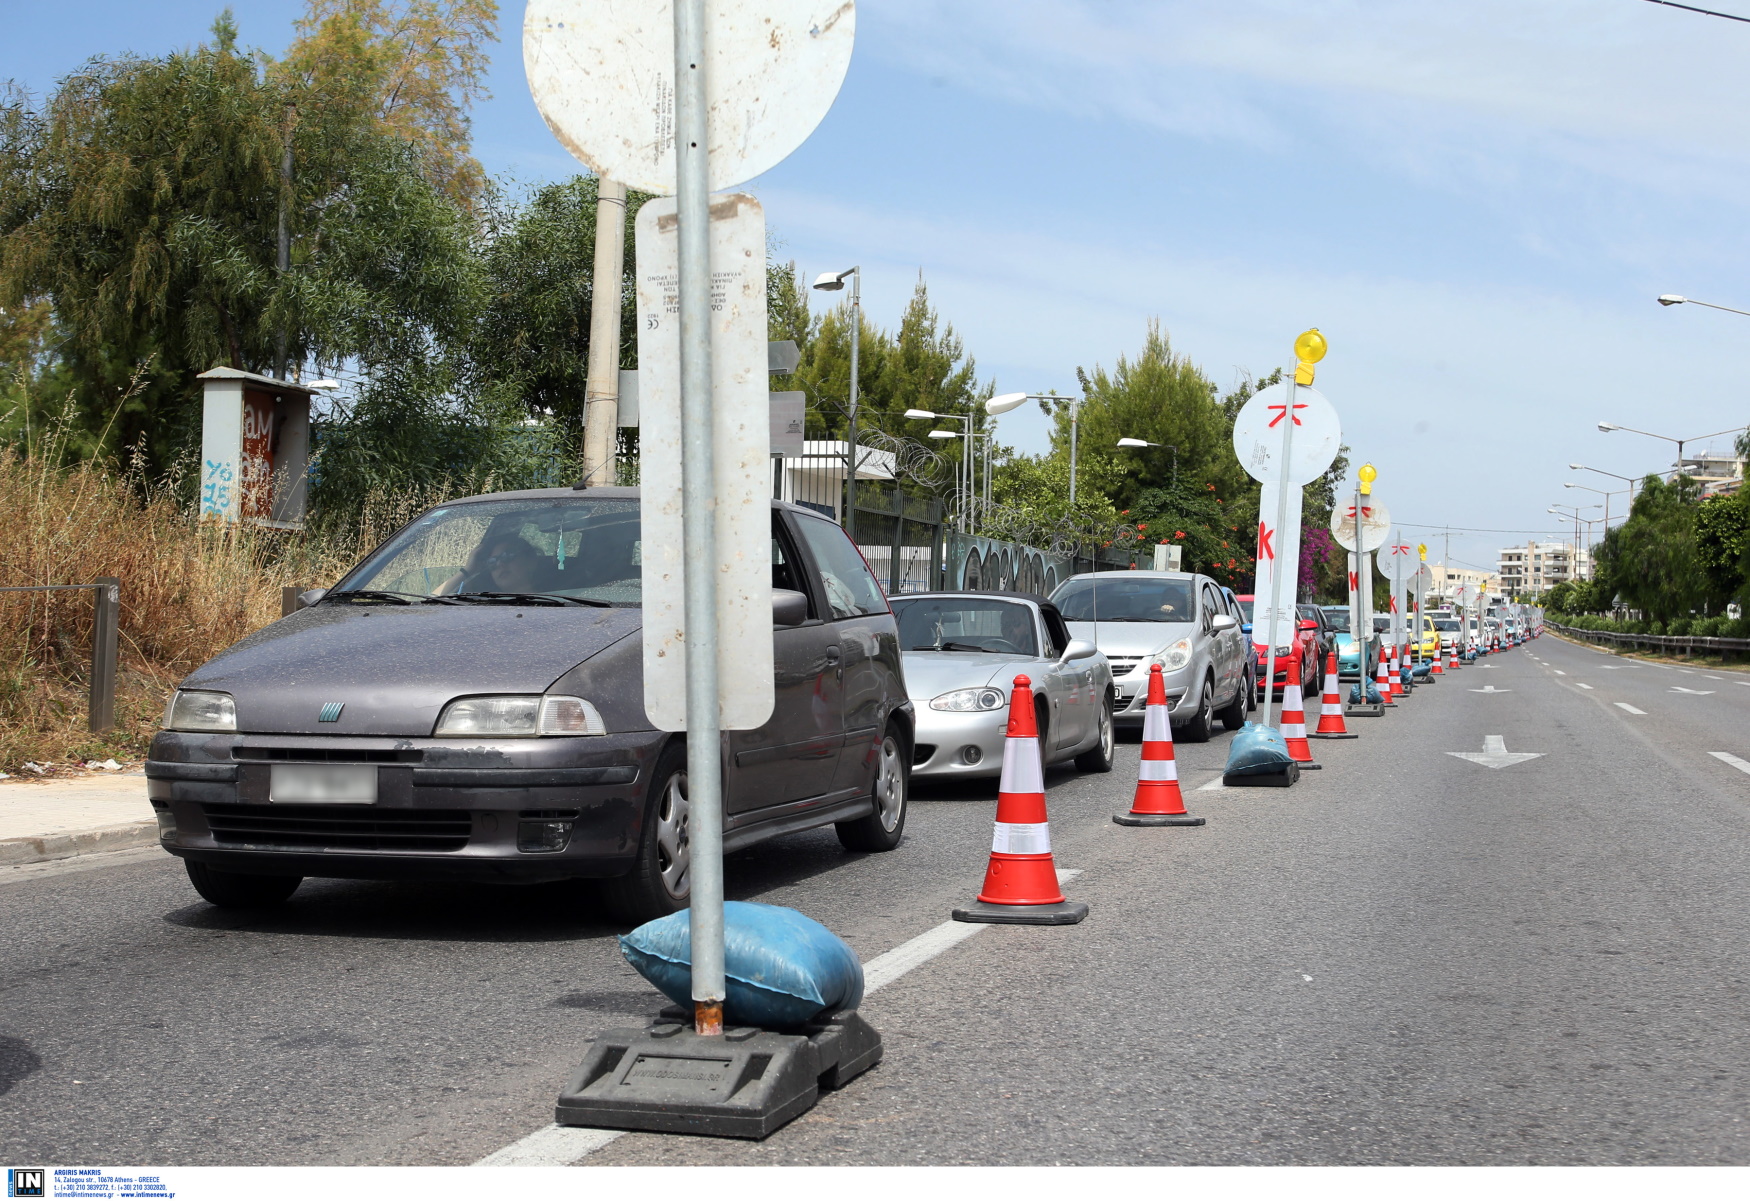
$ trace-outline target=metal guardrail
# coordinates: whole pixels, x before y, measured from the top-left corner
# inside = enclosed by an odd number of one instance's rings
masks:
[[[90,590],[93,594],[93,617],[88,715],[88,727],[91,732],[104,732],[114,727],[114,712],[118,659],[119,612],[119,577],[100,577],[92,584],[0,587],[0,593],[76,590]]]
[[[1546,619],[1544,625],[1551,629],[1580,638],[1595,639],[1621,645],[1649,646],[1664,649],[1680,649],[1693,653],[1698,650],[1719,650],[1750,651],[1750,638],[1732,638],[1708,636],[1634,634],[1612,631],[1599,631],[1563,625]]]

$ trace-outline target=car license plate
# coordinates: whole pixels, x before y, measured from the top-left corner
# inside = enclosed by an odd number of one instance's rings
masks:
[[[276,764],[271,766],[270,801],[280,803],[371,804],[377,799],[377,767],[369,765],[340,765]]]

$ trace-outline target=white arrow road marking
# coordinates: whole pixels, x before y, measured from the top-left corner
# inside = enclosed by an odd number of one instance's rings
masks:
[[[619,1138],[625,1131],[550,1125],[476,1162],[475,1166],[562,1166],[574,1163]],[[983,924],[964,923],[950,920],[865,963],[865,996],[988,927]],[[1065,883],[1081,874],[1081,869],[1057,869],[1058,883]]]
[[[1593,686],[1580,682],[1575,682],[1575,686],[1578,688],[1588,690],[1592,690]]]
[[[1669,690],[1674,693],[1680,693],[1694,695],[1713,695],[1715,690],[1695,690],[1686,688],[1679,686],[1674,686]]]
[[[1624,702],[1615,702],[1615,706],[1633,715],[1646,715],[1644,711]]]
[[[1489,735],[1484,737],[1484,749],[1481,753],[1473,752],[1445,752],[1450,755],[1497,770],[1509,766],[1542,757],[1544,753],[1514,753],[1507,751],[1503,735]]]
[[[1493,685],[1488,685],[1483,688],[1469,690],[1474,693],[1493,694],[1500,693],[1504,693],[1512,691],[1507,689],[1496,689]]]
[[[1713,757],[1732,766],[1745,773],[1750,775],[1750,762],[1729,753],[1721,751],[1708,752]]]

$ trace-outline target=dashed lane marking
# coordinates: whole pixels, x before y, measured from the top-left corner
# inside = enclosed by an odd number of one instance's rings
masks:
[[[1580,682],[1575,682],[1575,687],[1586,690],[1592,690],[1594,686]]]
[[[1727,752],[1719,751],[1708,752],[1713,757],[1745,773],[1750,775],[1750,763],[1745,760]]]
[[[1615,702],[1615,706],[1633,715],[1646,715],[1644,711],[1624,702]]]
[[[477,1161],[473,1166],[566,1166],[577,1162],[621,1137],[626,1131],[549,1125]],[[895,980],[961,942],[991,927],[949,920],[864,964],[865,996]],[[1057,869],[1059,884],[1073,880],[1083,869]]]

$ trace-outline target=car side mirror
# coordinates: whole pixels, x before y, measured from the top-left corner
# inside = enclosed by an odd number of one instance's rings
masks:
[[[326,596],[328,589],[322,588],[307,589],[300,593],[297,598],[299,609],[313,606],[319,602]]]
[[[1100,653],[1098,647],[1094,642],[1083,639],[1071,639],[1058,662],[1062,663],[1089,658]]]
[[[772,595],[773,617],[774,627],[784,628],[800,626],[808,619],[808,599],[805,593],[784,589],[773,589]]]
[[[1212,621],[1212,628],[1216,633],[1238,628],[1240,623],[1232,616],[1228,614],[1215,614]]]

